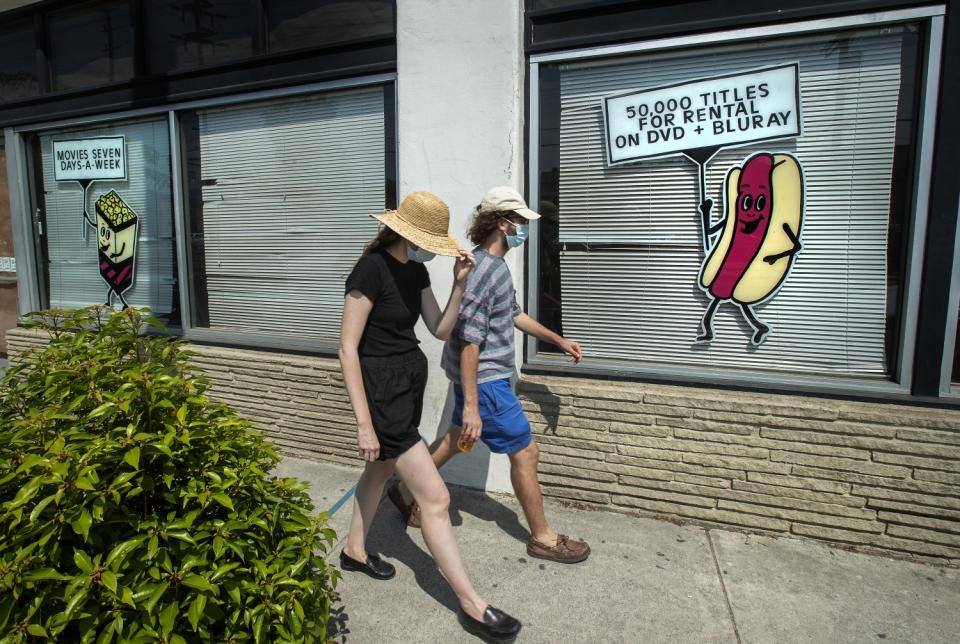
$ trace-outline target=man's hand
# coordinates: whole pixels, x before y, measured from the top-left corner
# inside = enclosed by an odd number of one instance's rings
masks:
[[[480,437],[482,429],[482,423],[477,406],[464,404],[462,415],[463,427],[462,425],[461,436],[462,440],[469,443],[475,443]]]
[[[364,423],[359,425],[357,429],[358,441],[358,452],[362,459],[367,462],[371,462],[376,461],[380,453],[380,445],[376,435],[371,424]]]
[[[557,345],[566,353],[571,356],[570,362],[575,363],[575,364],[580,362],[582,358],[582,351],[580,345],[576,342],[561,338]]]

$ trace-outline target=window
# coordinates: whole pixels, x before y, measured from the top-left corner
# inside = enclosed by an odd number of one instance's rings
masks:
[[[109,302],[118,307],[125,303],[150,307],[154,314],[172,324],[179,324],[179,314],[172,205],[170,145],[166,118],[149,120],[43,133],[32,137],[33,161],[34,207],[38,215],[36,233],[44,307],[78,307]],[[83,181],[70,179],[73,164],[87,163],[114,166],[121,157],[124,161],[126,179]]]
[[[538,312],[542,320],[583,344],[585,356],[609,363],[721,369],[891,379],[897,367],[917,123],[919,35],[916,25],[893,26],[643,54],[540,66],[539,197]],[[602,104],[604,97],[643,89],[672,86],[797,62],[803,128],[801,136],[721,148],[705,165],[705,194],[715,202],[712,223],[722,220],[726,175],[754,154],[767,151],[795,156],[802,169],[804,212],[801,249],[776,295],[750,308],[772,331],[754,343],[756,329],[745,313],[726,300],[715,310],[713,341],[696,341],[713,297],[697,283],[705,257],[700,220],[697,164],[680,155],[644,159],[622,165],[607,165]],[[553,348],[542,344],[541,355]]]
[[[133,43],[129,4],[128,0],[114,0],[107,2],[100,1],[90,2],[51,12],[46,17],[52,73],[52,89],[57,90],[69,90],[131,79],[133,75]]]
[[[181,115],[189,212],[193,326],[223,332],[263,335],[311,343],[317,340],[337,340],[345,279],[377,225],[368,214],[384,210],[388,187],[385,170],[385,140],[393,137],[386,123],[385,106],[392,102],[392,90],[376,86],[277,100],[212,108]]]
[[[31,18],[0,27],[0,103],[38,95],[38,83],[36,73],[36,49],[33,28],[33,22]]]
[[[252,35],[255,23],[250,0],[160,0],[143,3],[148,44],[148,65],[151,72],[161,73],[223,63],[253,55]]]
[[[266,0],[265,7],[268,35],[268,49],[272,52],[283,51],[300,48],[322,46],[377,36],[389,36],[393,34],[394,16],[394,2],[390,0],[362,0],[348,2],[344,0]]]

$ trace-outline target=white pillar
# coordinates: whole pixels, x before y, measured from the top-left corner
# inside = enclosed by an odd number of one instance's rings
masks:
[[[429,190],[444,199],[451,209],[451,233],[469,248],[466,232],[471,211],[490,187],[508,184],[523,193],[523,99],[524,93],[522,31],[523,3],[515,0],[401,0],[397,3],[399,182],[400,199],[415,190]],[[431,366],[421,430],[428,442],[447,430],[452,404],[452,391],[439,366],[442,346],[420,325],[417,331]],[[480,443],[469,455],[456,458],[442,472],[449,481],[497,491],[511,491],[506,457],[491,454]],[[442,309],[452,285],[452,260],[438,257],[428,265],[435,293]],[[522,254],[514,251],[506,256],[522,303]]]

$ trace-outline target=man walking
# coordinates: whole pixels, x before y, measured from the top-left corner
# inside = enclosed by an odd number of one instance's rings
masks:
[[[468,449],[479,438],[492,452],[508,454],[512,485],[526,517],[531,536],[527,544],[527,555],[564,563],[584,561],[591,554],[588,544],[555,532],[546,521],[537,473],[539,451],[527,419],[511,385],[515,364],[515,328],[540,340],[557,345],[577,363],[582,358],[579,345],[551,331],[523,312],[517,302],[510,272],[503,258],[508,251],[523,244],[528,235],[528,220],[540,218],[511,187],[498,187],[490,190],[477,208],[468,236],[477,247],[474,252],[478,264],[469,276],[456,328],[445,344],[442,365],[448,377],[454,384],[455,405],[450,430],[429,447],[438,469],[459,452],[458,441]],[[407,490],[397,483],[388,490],[388,495],[410,525],[419,526],[418,512]]]

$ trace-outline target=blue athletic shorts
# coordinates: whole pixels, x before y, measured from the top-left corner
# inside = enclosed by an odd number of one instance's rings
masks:
[[[533,439],[530,425],[521,405],[514,392],[509,378],[478,384],[478,404],[482,425],[481,439],[493,453],[512,454],[526,447]],[[461,385],[454,384],[455,405],[451,423],[462,428],[463,392]]]

